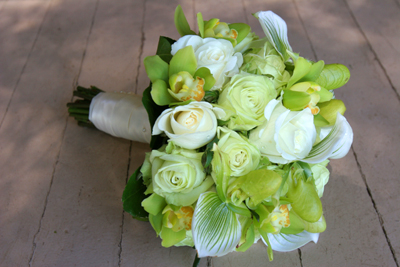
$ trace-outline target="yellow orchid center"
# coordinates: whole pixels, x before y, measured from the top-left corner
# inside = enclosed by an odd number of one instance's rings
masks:
[[[203,88],[205,84],[205,80],[200,77],[193,78],[191,74],[185,71],[183,71],[178,73],[171,76],[169,80],[170,88],[169,92],[173,97],[179,101],[183,101],[192,100],[200,101],[204,98],[205,93]]]
[[[192,219],[194,211],[194,209],[190,206],[186,206],[182,207],[178,210],[171,209],[173,208],[169,206],[168,206],[164,209],[163,214],[164,214],[163,221],[164,226],[169,228],[176,232],[180,231],[184,229],[188,231],[189,230],[191,230]]]

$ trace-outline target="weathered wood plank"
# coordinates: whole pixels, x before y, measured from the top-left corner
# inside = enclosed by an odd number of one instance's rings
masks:
[[[46,17],[39,35],[23,74],[14,94],[4,121],[0,129],[1,150],[0,161],[0,188],[1,244],[0,265],[7,266],[22,266],[28,264],[34,249],[34,238],[39,228],[54,170],[59,153],[66,123],[66,113],[65,104],[71,97],[70,86],[78,71],[85,45],[85,40],[90,26],[91,18],[87,16],[74,17],[76,10],[83,8],[89,11],[94,9],[94,2],[74,1],[68,9],[59,2],[55,2],[49,8],[49,13]]]
[[[47,9],[48,3],[41,1],[32,1],[23,5],[13,2],[0,2],[0,42],[2,46],[0,50],[0,56],[1,60],[0,69],[0,125],[3,120],[15,89],[21,76],[36,38]]]
[[[54,176],[54,181],[40,232],[37,238],[37,246],[33,263],[38,266],[47,265],[54,265],[117,266],[120,261],[123,212],[121,198],[126,181],[127,169],[129,163],[130,141],[119,139],[94,130],[83,129],[77,126],[73,120],[69,120],[59,160]],[[141,9],[143,2],[100,0],[97,9],[78,83],[87,86],[92,84],[109,91],[115,90],[133,91],[137,72],[139,48],[141,43],[140,33],[132,28],[141,26]],[[74,17],[92,16],[93,12],[89,13],[84,5],[75,11]],[[142,150],[137,150],[134,146],[133,151],[145,155]]]
[[[149,222],[143,222],[135,220],[126,212],[124,216],[121,259],[120,266],[191,266],[195,256],[195,250],[188,247],[177,247],[165,248],[161,246],[161,239],[157,237]],[[193,14],[193,7],[191,3],[180,1],[170,1],[166,2],[158,1],[152,1],[146,0],[145,9],[141,10],[144,14],[144,26],[141,32],[144,37],[144,42],[140,59],[140,66],[136,93],[141,94],[150,82],[146,74],[143,63],[143,59],[147,56],[154,55],[156,51],[158,40],[160,35],[169,37],[174,39],[178,39],[179,35],[174,26],[174,13],[177,5],[181,4],[190,25],[194,25]],[[144,162],[144,152],[150,151],[148,145],[132,142],[132,148],[130,169],[129,171],[130,175]],[[207,259],[202,259],[199,266],[207,266]]]
[[[91,34],[89,44],[82,67],[82,72],[79,78],[79,84],[86,86],[94,85],[106,91],[118,91],[135,92],[136,81],[139,63],[140,50],[142,42],[141,35],[141,26],[143,22],[142,18],[143,16],[142,12],[145,0],[135,1],[126,0],[115,2],[116,1],[101,0],[94,23],[94,27]]]
[[[398,63],[400,60],[400,5],[398,2],[391,0],[384,0],[376,4],[376,2],[363,0],[348,0],[347,2],[352,14],[355,18],[357,24],[371,46],[377,57],[377,59],[382,65],[387,76],[390,80],[394,90],[396,90],[398,96],[400,93],[400,76],[397,74],[400,73],[400,64]]]
[[[180,36],[175,27],[174,20],[174,15],[175,9],[179,3],[184,11],[187,19],[190,25],[194,25],[193,7],[193,3],[189,1],[174,0],[168,1],[146,0],[145,14],[144,23],[144,27],[142,31],[144,42],[140,59],[140,67],[137,87],[135,93],[140,94],[148,87],[150,82],[146,74],[143,63],[144,57],[155,55],[159,38],[161,36],[165,36],[177,40]]]
[[[399,155],[399,119],[397,115],[400,111],[398,100],[381,68],[374,58],[367,41],[360,32],[346,6],[342,1],[331,2],[303,1],[297,3],[299,11],[318,57],[328,63],[338,62],[349,66],[352,76],[349,83],[343,88],[335,92],[338,98],[343,100],[348,106],[346,117],[354,129],[354,155],[350,152],[346,158],[332,162],[332,166],[342,166],[334,171],[332,179],[339,173],[348,179],[348,183],[353,183],[366,191],[350,190],[347,194],[343,194],[350,186],[334,184],[334,190],[337,194],[332,201],[346,200],[348,206],[343,206],[344,213],[352,215],[346,219],[340,210],[331,218],[327,220],[328,225],[341,229],[336,235],[328,230],[325,234],[328,240],[327,244],[332,250],[326,250],[327,256],[331,262],[339,265],[344,264],[360,265],[366,262],[370,264],[390,266],[395,265],[394,259],[379,221],[379,215],[383,220],[383,226],[387,233],[387,237],[396,251],[399,247],[399,235],[397,230],[399,214],[397,204],[400,198],[398,194],[400,182],[393,178],[398,176],[400,166],[394,164]],[[318,250],[312,251],[304,250],[303,262],[313,265],[324,264],[326,257],[318,257]],[[327,211],[338,204],[327,202]],[[339,218],[343,221],[336,224],[330,220]],[[366,179],[366,185],[360,181],[361,176]],[[356,174],[357,164],[360,168],[360,174]],[[371,193],[371,197],[368,201],[368,189]],[[343,249],[337,250],[344,242]]]

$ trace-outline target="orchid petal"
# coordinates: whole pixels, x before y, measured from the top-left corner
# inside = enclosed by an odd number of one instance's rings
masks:
[[[193,217],[192,224],[193,239],[199,257],[216,256],[223,256],[230,252],[234,251],[236,246],[239,242],[241,237],[241,226],[236,214],[229,209],[226,203],[222,202],[216,193],[212,192],[206,192],[199,197]]]

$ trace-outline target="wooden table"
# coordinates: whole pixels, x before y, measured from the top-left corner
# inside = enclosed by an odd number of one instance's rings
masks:
[[[341,63],[348,66],[352,75],[349,83],[334,93],[347,104],[346,117],[354,129],[354,143],[347,157],[330,162],[332,174],[322,199],[328,229],[320,235],[318,245],[311,244],[290,253],[275,253],[273,262],[268,262],[266,247],[260,242],[245,253],[233,253],[221,258],[209,258],[201,261],[200,266],[397,266],[400,250],[400,151],[400,62],[400,0],[339,0],[329,1],[307,0],[206,0],[200,1],[174,0],[0,0],[0,266],[191,266],[196,252],[190,248],[163,248],[149,223],[134,220],[122,210],[121,196],[127,179],[144,160],[144,153],[149,150],[147,145],[115,138],[94,130],[78,127],[73,119],[69,118],[65,104],[72,99],[72,92],[77,83],[83,86],[95,85],[108,91],[126,91],[141,94],[149,82],[142,63],[144,58],[155,53],[159,35],[179,38],[173,23],[174,8],[181,3],[191,25],[195,25],[195,13],[202,12],[205,19],[216,17],[226,22],[247,22],[258,35],[263,36],[262,28],[250,14],[262,10],[272,10],[286,20],[289,30],[289,39],[294,51],[312,60],[323,59],[327,63]]]

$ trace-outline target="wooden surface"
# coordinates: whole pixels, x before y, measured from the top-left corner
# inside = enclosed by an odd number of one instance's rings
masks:
[[[245,253],[232,253],[224,257],[203,259],[201,266],[399,266],[400,248],[400,96],[400,0],[339,0],[329,1],[307,0],[169,0],[0,0],[0,266],[191,266],[195,253],[191,248],[164,248],[148,223],[133,220],[122,208],[121,197],[127,179],[143,161],[145,152],[149,150],[147,145],[115,138],[94,130],[78,127],[73,119],[69,118],[65,106],[72,98],[72,92],[77,83],[83,86],[95,85],[108,91],[128,91],[141,94],[149,82],[142,62],[145,57],[155,53],[159,35],[179,38],[172,21],[176,5],[181,4],[191,25],[195,25],[195,13],[202,12],[205,19],[216,17],[227,22],[247,22],[258,35],[263,36],[261,26],[250,14],[262,10],[272,10],[286,20],[289,30],[289,40],[293,50],[310,59],[348,65],[352,76],[348,84],[334,93],[347,104],[346,117],[354,130],[354,143],[346,158],[331,161],[330,167],[332,174],[322,199],[328,229],[320,235],[319,244],[309,244],[299,250],[288,253],[275,253],[273,262],[269,263],[265,247],[260,241]]]

